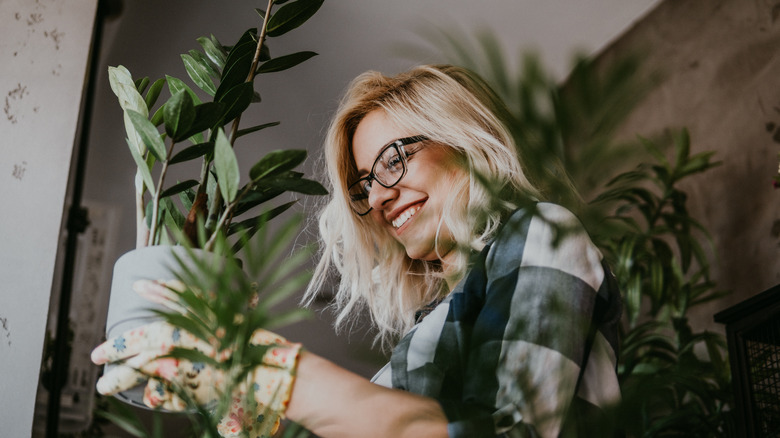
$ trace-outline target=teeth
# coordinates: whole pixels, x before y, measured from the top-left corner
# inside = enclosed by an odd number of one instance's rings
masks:
[[[414,215],[420,208],[420,206],[415,206],[405,211],[394,220],[392,222],[392,226],[396,229],[400,227]]]

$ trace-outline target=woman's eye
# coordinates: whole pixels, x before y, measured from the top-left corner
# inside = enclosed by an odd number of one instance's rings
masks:
[[[366,197],[367,197],[370,192],[372,185],[372,180],[370,179],[366,179],[361,182],[361,187]]]
[[[401,167],[401,160],[400,155],[396,154],[395,154],[389,158],[386,163],[386,167],[388,170],[395,171],[400,169]]]

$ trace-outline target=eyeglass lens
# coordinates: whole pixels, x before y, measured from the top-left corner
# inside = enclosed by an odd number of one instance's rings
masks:
[[[405,160],[399,150],[398,141],[384,149],[373,165],[371,174],[369,176],[362,178],[350,186],[349,191],[349,196],[353,209],[359,214],[366,214],[371,208],[369,204],[368,197],[372,186],[375,181],[385,187],[391,187],[398,183],[405,173]]]

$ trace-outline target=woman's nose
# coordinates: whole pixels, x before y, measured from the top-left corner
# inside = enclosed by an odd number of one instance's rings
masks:
[[[377,183],[375,183],[371,189],[368,200],[371,207],[376,210],[380,210],[384,209],[386,205],[396,198],[398,192],[395,187],[387,188]]]

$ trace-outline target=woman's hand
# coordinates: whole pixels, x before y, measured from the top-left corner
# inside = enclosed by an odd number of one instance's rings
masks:
[[[182,391],[197,404],[204,406],[214,405],[222,398],[227,387],[227,377],[222,370],[203,362],[196,362],[167,356],[176,348],[195,350],[220,364],[231,357],[232,351],[218,351],[209,343],[179,328],[164,322],[155,322],[126,332],[99,345],[92,353],[92,361],[98,365],[111,363],[116,365],[97,382],[97,389],[101,394],[110,395],[130,389],[148,379],[144,392],[143,402],[150,407],[178,411],[185,409],[186,404],[177,391]],[[261,365],[254,368],[243,381],[239,382],[231,395],[231,409],[218,426],[221,435],[228,437],[246,430],[253,436],[263,431],[274,431],[288,404],[301,344],[290,343],[279,335],[263,330],[256,330],[250,341],[251,345],[268,347],[263,356]],[[159,299],[167,292],[172,293],[164,283],[148,282],[133,288],[145,295],[150,291]],[[251,405],[246,403],[251,394],[256,405],[251,412],[246,408]]]

